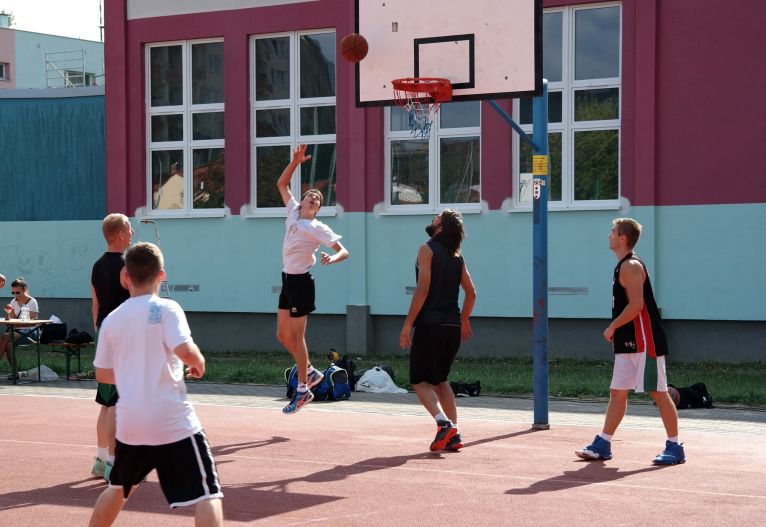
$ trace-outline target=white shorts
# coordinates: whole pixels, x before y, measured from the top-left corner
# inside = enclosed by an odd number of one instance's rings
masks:
[[[661,392],[668,392],[664,355],[656,358],[649,357],[647,352],[640,353],[625,353],[615,354],[613,376],[610,388],[617,390],[633,390],[637,393],[654,391]]]

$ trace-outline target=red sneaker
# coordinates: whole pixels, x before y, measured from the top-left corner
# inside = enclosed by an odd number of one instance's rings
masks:
[[[430,451],[437,451],[446,449],[448,443],[457,433],[456,428],[448,421],[437,421],[437,432],[434,440],[430,446]]]
[[[459,431],[450,439],[446,445],[445,450],[452,451],[458,451],[464,447],[464,442],[463,444]]]

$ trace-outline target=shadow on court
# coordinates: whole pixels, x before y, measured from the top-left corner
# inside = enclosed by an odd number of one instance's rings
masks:
[[[525,488],[508,490],[505,494],[516,495],[527,495],[565,490],[593,484],[611,482],[642,473],[657,471],[667,467],[659,466],[650,466],[634,470],[621,470],[616,467],[609,467],[602,461],[587,461],[581,460],[572,462],[583,465],[578,469],[564,472],[560,475],[538,481]]]

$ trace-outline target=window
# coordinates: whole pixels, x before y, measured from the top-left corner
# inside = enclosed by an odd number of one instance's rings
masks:
[[[146,119],[148,191],[147,195],[148,209],[155,215],[200,215],[221,214],[224,208],[225,166],[224,119],[224,43],[220,41],[193,41],[165,44],[153,44],[146,47],[147,111]]]
[[[621,76],[621,9],[619,4],[592,6],[545,10],[543,20],[543,76],[549,80],[549,110],[548,121],[550,167],[549,182],[549,197],[551,208],[611,208],[619,205],[619,163]],[[526,142],[515,136],[515,179],[517,191],[514,200],[518,207],[532,206],[532,149]],[[532,134],[532,99],[523,99],[517,102],[517,119],[527,134]]]
[[[96,85],[95,74],[78,70],[64,70],[64,86],[69,87],[83,87],[94,86]]]
[[[9,64],[0,62],[0,80],[10,80],[10,71]]]
[[[448,206],[464,210],[480,210],[481,192],[480,178],[481,170],[481,153],[480,146],[481,126],[480,119],[481,105],[478,101],[443,103],[431,128],[430,138],[425,139],[413,138],[408,126],[408,114],[397,106],[386,109],[386,208],[390,212],[432,212]]]
[[[300,177],[293,177],[291,191],[297,197],[310,188],[318,188],[324,195],[323,211],[332,210],[336,203],[336,36],[334,31],[313,31],[253,37],[251,44],[252,154],[252,181],[251,210],[255,213],[273,214],[276,209],[281,215],[284,205],[276,187],[276,182],[291,158],[293,149],[299,144],[306,143],[311,159],[299,166]]]

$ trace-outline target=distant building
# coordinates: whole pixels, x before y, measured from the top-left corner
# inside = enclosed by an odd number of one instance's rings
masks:
[[[8,27],[8,18],[0,15],[0,89],[22,88],[49,88],[95,86],[104,84],[104,44],[99,42],[12,29]]]

